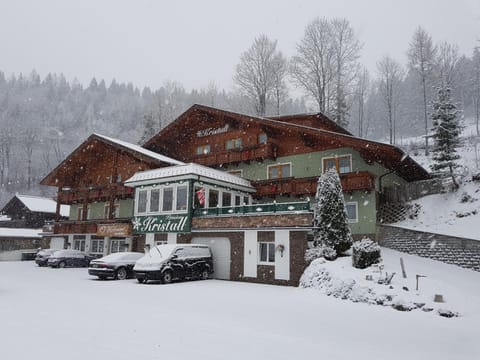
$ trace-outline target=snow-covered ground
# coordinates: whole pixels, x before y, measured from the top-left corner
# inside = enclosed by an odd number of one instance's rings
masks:
[[[60,269],[38,268],[31,262],[0,262],[0,351],[2,359],[143,359],[298,359],[302,358],[349,359],[444,359],[469,360],[479,358],[478,326],[480,322],[480,273],[382,248],[386,269],[398,272],[392,283],[400,281],[399,255],[404,257],[408,278],[409,296],[415,296],[415,274],[427,275],[420,283],[423,296],[428,298],[435,293],[441,293],[447,302],[442,305],[460,312],[461,317],[444,319],[433,312],[426,313],[421,311],[401,312],[388,307],[345,301],[326,296],[317,290],[212,280],[180,283],[169,285],[137,284],[135,280],[117,281],[100,281],[88,276],[86,269]],[[353,276],[351,267],[345,266],[346,276]]]

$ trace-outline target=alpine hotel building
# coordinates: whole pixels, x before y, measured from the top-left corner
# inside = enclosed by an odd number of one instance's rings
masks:
[[[356,137],[321,114],[308,114],[263,118],[245,115],[195,104],[141,147],[95,134],[82,144],[40,183],[58,187],[57,203],[71,205],[69,220],[56,222],[54,229],[55,235],[64,237],[65,245],[99,255],[128,250],[143,251],[144,247],[162,243],[200,243],[210,245],[214,257],[215,277],[221,279],[291,285],[296,285],[305,267],[304,255],[311,237],[313,215],[310,204],[314,199],[318,177],[329,168],[335,168],[340,177],[352,233],[356,239],[366,236],[376,239],[377,212],[383,190],[391,186],[429,178],[427,171],[396,147]]]

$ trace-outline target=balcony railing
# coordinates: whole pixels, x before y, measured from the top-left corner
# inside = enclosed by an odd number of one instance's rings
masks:
[[[250,205],[226,207],[200,208],[195,209],[193,215],[194,217],[215,216],[219,216],[250,215],[266,213],[291,213],[310,212],[310,204],[307,200],[303,202],[273,203],[258,204]]]
[[[255,181],[251,183],[256,189],[255,197],[272,196],[278,196],[285,195],[292,196],[313,195],[316,193],[318,177],[300,178],[289,177],[289,178],[272,179],[268,180]],[[341,185],[344,192],[361,191],[371,191],[375,189],[375,176],[367,171],[363,171],[359,172],[355,172],[340,174]]]
[[[266,144],[262,144],[252,148],[248,148],[240,150],[238,149],[234,149],[226,151],[212,153],[196,156],[191,160],[194,162],[206,166],[214,166],[222,164],[227,164],[244,162],[268,159],[276,160],[277,145],[273,143],[268,143]]]
[[[91,187],[67,190],[62,190],[58,192],[57,197],[57,201],[62,204],[68,204],[79,203],[92,200],[95,201],[107,200],[111,198],[129,198],[133,197],[134,190],[133,188],[125,187],[121,184],[110,184],[103,186],[95,186]]]

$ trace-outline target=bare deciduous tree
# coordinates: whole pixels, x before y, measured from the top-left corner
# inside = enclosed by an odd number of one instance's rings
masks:
[[[316,103],[320,112],[327,113],[328,92],[334,78],[334,52],[332,44],[332,31],[330,23],[327,19],[317,18],[306,27],[304,37],[297,46],[297,55],[292,58],[290,69],[294,82],[305,91],[308,95],[312,96]]]
[[[379,90],[386,107],[389,127],[389,140],[390,144],[395,144],[396,140],[395,108],[398,98],[399,85],[402,80],[403,75],[403,71],[400,64],[388,56],[386,56],[377,63],[377,67],[380,79]]]
[[[370,78],[368,70],[364,67],[362,70],[357,73],[357,79],[355,89],[355,95],[356,101],[358,105],[357,115],[358,119],[358,136],[363,138],[364,130],[365,107],[367,94],[370,84]]]
[[[428,145],[428,139],[427,135],[429,130],[427,106],[429,101],[427,97],[427,89],[431,83],[437,50],[433,44],[431,36],[422,28],[418,27],[414,34],[408,50],[409,68],[417,74],[420,81],[423,100],[424,119],[425,131],[425,155],[429,154]]]
[[[459,47],[455,44],[451,44],[447,42],[442,42],[438,47],[438,54],[436,64],[437,69],[438,79],[440,86],[451,87],[453,88],[455,79],[456,71],[456,66],[459,59]]]
[[[348,125],[347,116],[348,112],[347,93],[347,89],[350,88],[357,72],[358,68],[358,59],[362,46],[360,42],[357,38],[353,29],[346,19],[335,19],[331,21],[332,31],[332,38],[334,54],[335,72],[335,97],[333,113],[333,119],[340,125],[345,127]]]
[[[279,89],[279,85],[283,80],[285,74],[286,60],[280,51],[276,50],[277,41],[271,41],[266,35],[262,35],[255,39],[253,45],[241,55],[240,62],[237,66],[234,81],[250,99],[254,101],[256,114],[263,117],[266,112],[267,101],[271,95],[275,96],[275,88]]]

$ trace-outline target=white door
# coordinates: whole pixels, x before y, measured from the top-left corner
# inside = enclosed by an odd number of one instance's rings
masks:
[[[192,244],[201,244],[208,245],[211,250],[213,258],[214,269],[213,278],[218,279],[230,280],[230,266],[231,262],[230,253],[230,240],[227,238],[205,237],[196,237],[191,240]]]
[[[50,241],[50,248],[53,249],[64,249],[64,238],[62,237],[52,237]]]

